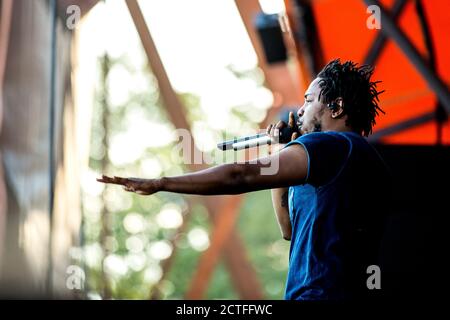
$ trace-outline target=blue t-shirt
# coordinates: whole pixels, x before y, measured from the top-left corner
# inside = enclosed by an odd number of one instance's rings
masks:
[[[367,293],[366,281],[369,276],[366,272],[368,265],[378,264],[377,258],[383,223],[387,210],[386,206],[390,197],[390,176],[382,159],[366,139],[356,133],[328,131],[306,134],[286,145],[299,144],[303,146],[308,156],[308,169],[306,182],[289,188],[288,201],[292,232],[289,259],[289,268],[286,285],[285,298],[304,300],[360,298]]]

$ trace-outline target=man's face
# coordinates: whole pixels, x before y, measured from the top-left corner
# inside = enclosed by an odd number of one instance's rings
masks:
[[[298,111],[298,121],[297,125],[302,135],[307,133],[316,132],[322,131],[323,122],[324,118],[327,114],[328,109],[319,99],[320,90],[319,83],[320,78],[316,78],[309,86],[305,93],[305,100],[304,104]]]

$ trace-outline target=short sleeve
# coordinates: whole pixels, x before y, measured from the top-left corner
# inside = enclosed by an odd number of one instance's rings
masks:
[[[308,167],[307,176],[305,182],[317,187],[322,186],[332,181],[341,171],[350,155],[351,149],[351,140],[337,133],[319,132],[306,134],[288,143],[285,147],[288,147],[294,144],[299,144],[303,146],[307,154],[308,160]]]

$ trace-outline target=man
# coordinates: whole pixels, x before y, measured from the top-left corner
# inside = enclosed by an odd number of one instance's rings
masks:
[[[157,179],[115,178],[104,176],[97,181],[123,185],[125,190],[145,195],[149,195],[159,191],[204,195],[235,194],[272,188],[272,199],[276,215],[283,237],[291,242],[285,298],[305,300],[361,298],[368,292],[366,271],[369,266],[377,263],[377,255],[388,190],[389,176],[383,162],[375,150],[371,147],[363,136],[370,134],[379,110],[376,82],[371,82],[372,70],[368,65],[359,67],[351,61],[343,63],[335,59],[324,67],[306,91],[304,104],[298,111],[299,120],[295,129],[293,113],[289,117],[289,126],[292,131],[292,140],[277,153],[252,164],[244,163],[225,164],[204,170],[175,177],[165,177]],[[279,169],[274,175],[262,175],[261,170],[273,161],[279,161]],[[266,130],[276,138],[279,130],[288,125],[282,121],[275,126],[271,125]]]

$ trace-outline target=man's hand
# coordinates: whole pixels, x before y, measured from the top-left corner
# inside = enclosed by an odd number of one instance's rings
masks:
[[[297,139],[299,136],[298,129],[296,126],[295,122],[295,118],[293,112],[289,112],[289,121],[287,125],[284,121],[279,120],[276,125],[272,124],[269,125],[266,130],[266,133],[271,136],[274,141],[275,139],[275,141],[279,139],[280,129],[281,129],[287,126],[292,130],[291,141]],[[271,154],[271,147],[269,150],[269,154]],[[283,144],[280,143],[281,147]]]
[[[159,179],[151,179],[129,178],[124,178],[115,176],[113,177],[109,177],[105,175],[102,175],[102,178],[98,178],[97,181],[104,183],[115,184],[124,186],[124,191],[134,192],[141,195],[150,195],[159,191],[160,191],[160,186]]]

